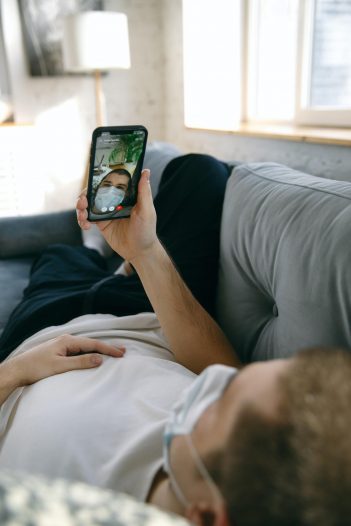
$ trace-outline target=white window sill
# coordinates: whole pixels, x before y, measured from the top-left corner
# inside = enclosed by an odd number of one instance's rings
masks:
[[[278,124],[258,123],[241,123],[237,128],[231,131],[205,130],[213,132],[247,136],[287,140],[301,142],[331,144],[343,146],[351,146],[351,128],[335,128],[313,127]],[[196,128],[187,128],[191,130]]]

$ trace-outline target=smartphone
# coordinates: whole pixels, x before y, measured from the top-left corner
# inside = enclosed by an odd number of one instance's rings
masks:
[[[125,218],[130,216],[131,211],[137,200],[137,189],[141,174],[143,163],[148,133],[145,127],[140,125],[133,126],[122,126],[100,127],[94,130],[92,137],[87,197],[88,201],[88,219],[93,222],[98,221]]]

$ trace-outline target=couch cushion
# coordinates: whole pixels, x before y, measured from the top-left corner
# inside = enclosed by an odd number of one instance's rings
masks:
[[[155,141],[147,145],[143,166],[150,169],[151,173],[150,183],[153,197],[156,195],[163,171],[167,164],[174,158],[182,154],[174,145],[163,142]]]
[[[23,289],[25,288],[28,282],[30,269],[32,261],[32,258],[16,258],[9,260],[0,260],[0,288],[1,292],[0,311],[0,335],[10,314],[22,298]]]
[[[284,166],[271,163],[257,163],[238,166],[228,181],[224,205],[221,235],[221,257],[218,296],[218,320],[244,362],[288,356],[300,348],[317,345],[337,345],[351,348],[351,183],[323,179],[292,170]]]
[[[0,258],[8,258],[20,256],[35,255],[44,249],[48,244],[59,243],[66,243],[72,245],[78,245],[82,243],[81,231],[77,223],[75,209],[65,211],[28,216],[0,218]]]

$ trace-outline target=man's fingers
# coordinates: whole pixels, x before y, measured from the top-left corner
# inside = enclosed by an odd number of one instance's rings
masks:
[[[86,196],[85,189],[79,196],[77,200],[76,207],[78,209],[83,210],[87,209],[88,205],[88,201]]]
[[[87,230],[91,228],[91,223],[87,220],[88,214],[87,209],[88,205],[88,201],[86,195],[86,190],[83,190],[77,200],[76,207],[77,221],[79,225],[83,230]]]
[[[91,227],[92,223],[87,220],[87,214],[85,214],[81,215],[81,213],[77,211],[77,220],[78,224],[82,230],[89,230]]]
[[[103,358],[101,354],[92,353],[90,354],[85,354],[77,356],[68,357],[64,359],[65,370],[64,372],[72,370],[81,369],[91,368],[99,366],[103,362]],[[60,366],[62,366],[62,362],[60,362]]]
[[[93,350],[109,356],[118,357],[123,356],[123,353],[124,355],[126,349],[122,346],[116,347],[99,340],[92,340],[94,344],[94,348]]]
[[[88,214],[86,209],[82,210],[81,210],[77,208],[76,211],[77,216],[77,220],[82,222],[83,221],[87,221],[87,218]]]
[[[81,337],[77,337],[69,335],[65,335],[61,337],[63,341],[64,346],[66,350],[66,354],[71,355],[82,353],[91,353],[96,352],[107,355],[115,357],[121,357],[125,352],[125,347],[122,346],[118,348],[115,346],[106,343],[100,340],[89,338]]]

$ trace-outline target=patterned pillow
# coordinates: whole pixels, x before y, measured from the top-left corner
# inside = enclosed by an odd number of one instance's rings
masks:
[[[153,506],[139,502],[127,495],[97,488],[81,483],[72,483],[61,479],[49,480],[42,477],[2,471],[0,475],[0,525],[5,526],[32,526],[33,524],[43,526],[131,526],[158,526],[191,526],[188,522],[180,517],[163,512]]]

